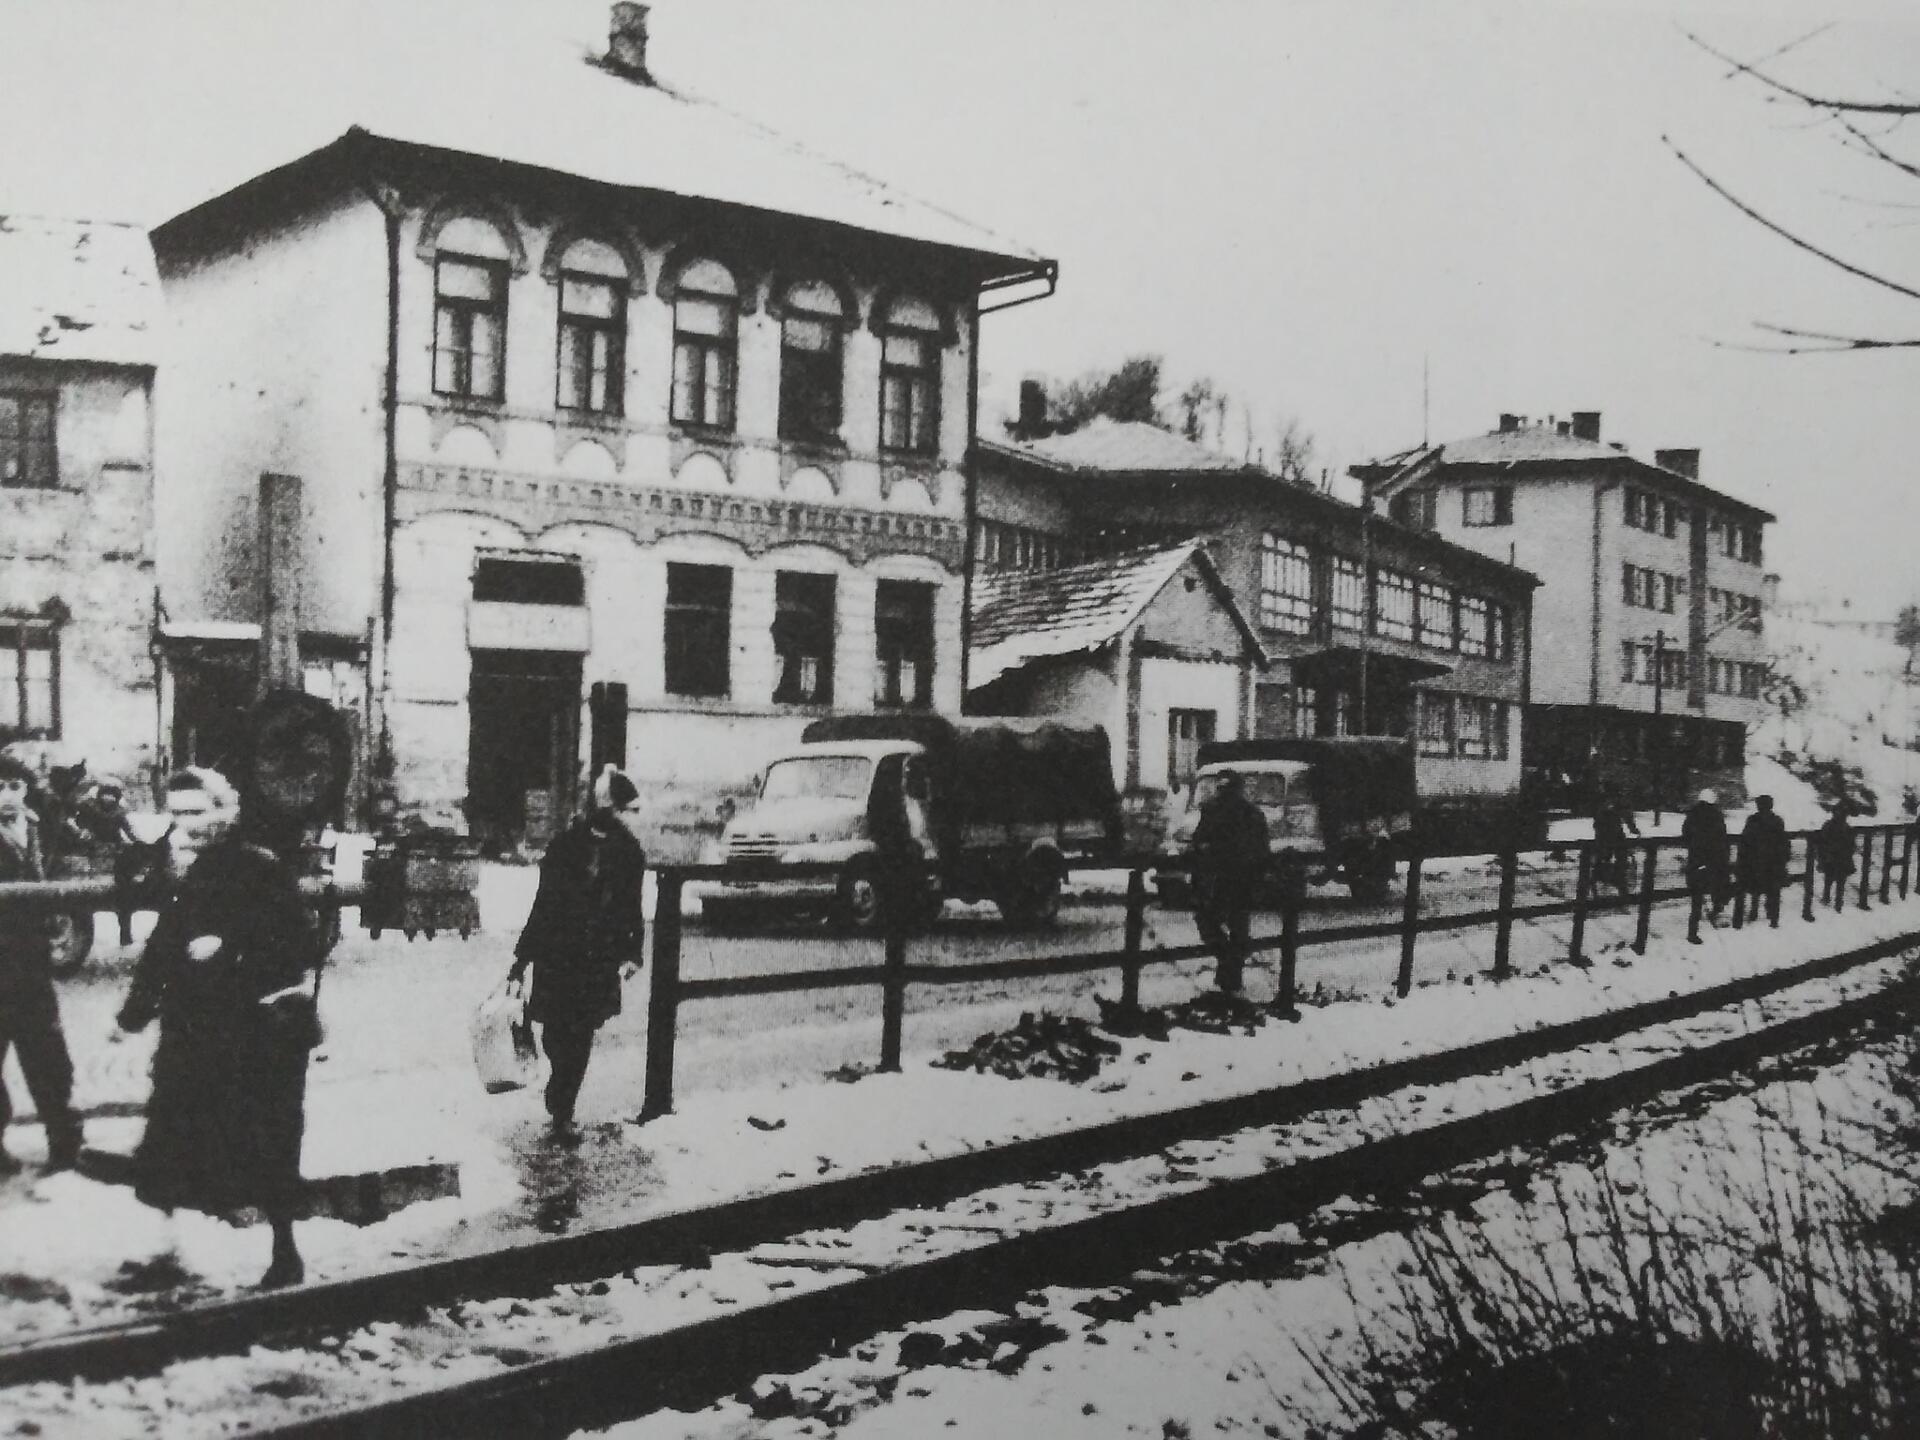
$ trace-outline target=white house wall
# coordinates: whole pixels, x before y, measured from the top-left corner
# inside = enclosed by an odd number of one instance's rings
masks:
[[[1140,695],[1137,709],[1139,730],[1139,759],[1138,788],[1164,790],[1169,788],[1169,712],[1175,709],[1213,711],[1216,739],[1239,738],[1244,666],[1226,661],[1198,661],[1145,657],[1140,662]]]

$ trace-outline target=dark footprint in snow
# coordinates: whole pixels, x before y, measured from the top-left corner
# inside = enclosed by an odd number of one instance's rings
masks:
[[[144,1308],[174,1308],[215,1296],[218,1292],[200,1276],[184,1267],[175,1253],[168,1251],[144,1260],[123,1262],[115,1276],[105,1282],[104,1288],[111,1292],[146,1299],[148,1303]]]

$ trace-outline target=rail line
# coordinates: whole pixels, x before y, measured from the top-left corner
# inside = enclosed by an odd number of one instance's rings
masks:
[[[1758,1058],[1836,1035],[1913,996],[1904,985],[1754,1032],[1695,1046],[1629,1071],[1465,1117],[1026,1234],[1005,1235],[964,1252],[853,1275],[810,1293],[413,1395],[292,1421],[269,1434],[310,1435],[458,1433],[555,1434],[660,1407],[706,1401],[763,1372],[808,1364],[828,1336],[861,1333],[1079,1277],[1166,1250],[1169,1236],[1236,1233],[1302,1213],[1344,1191],[1392,1184],[1553,1133],[1662,1091],[1732,1072]],[[418,1316],[436,1307],[547,1292],[660,1265],[702,1265],[806,1232],[851,1228],[879,1217],[957,1203],[990,1188],[1030,1183],[1289,1122],[1422,1087],[1434,1087],[1706,1014],[1894,956],[1920,943],[1912,934],[1762,976],[1433,1055],[1178,1110],[637,1222],[626,1226],[280,1293],[248,1296],[130,1325],[103,1326],[0,1351],[0,1387],[42,1380],[98,1382],[152,1371],[184,1358],[346,1334],[383,1318]]]

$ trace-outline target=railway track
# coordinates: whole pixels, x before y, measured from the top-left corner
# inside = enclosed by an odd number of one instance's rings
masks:
[[[253,1351],[237,1379],[237,1421],[254,1432],[293,1435],[559,1434],[668,1406],[704,1404],[769,1371],[802,1368],[835,1340],[970,1306],[997,1304],[1042,1284],[1099,1283],[1170,1249],[1301,1216],[1340,1194],[1398,1186],[1518,1144],[1537,1142],[1668,1090],[1738,1072],[1765,1057],[1833,1038],[1915,1000],[1904,980],[1821,1009],[1795,1004],[1794,989],[1883,961],[1916,944],[1911,936],[1711,990],[1367,1071],[624,1226],[307,1289],[238,1299],[131,1326],[106,1326],[0,1352],[0,1408],[58,1417],[63,1396],[131,1419],[152,1374],[202,1357]],[[1797,1011],[1755,1030],[1741,1007],[1768,997]]]

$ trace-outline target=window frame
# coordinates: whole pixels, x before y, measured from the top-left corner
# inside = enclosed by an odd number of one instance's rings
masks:
[[[1261,538],[1260,563],[1259,622],[1263,628],[1287,634],[1310,635],[1314,623],[1313,576],[1314,553],[1311,547],[1269,530]],[[1298,591],[1290,587],[1296,577],[1303,585]]]
[[[876,582],[874,604],[875,670],[874,703],[875,709],[930,709],[933,703],[936,644],[938,587],[929,581],[883,578]],[[902,682],[904,665],[913,664],[913,694],[909,696]],[[924,614],[905,612],[909,600],[916,611],[924,606]]]
[[[555,363],[555,407],[569,414],[618,418],[624,416],[628,281],[596,272],[560,269],[555,289],[557,311]],[[587,403],[569,403],[566,394],[570,370],[578,381],[578,364],[567,365],[569,332],[587,339],[589,356],[593,351],[592,340],[602,336],[607,340],[602,405],[591,404],[592,377],[590,364],[586,387]],[[606,290],[612,302],[612,313],[607,318],[569,310],[567,294],[569,284],[589,285]]]
[[[780,440],[804,444],[841,444],[845,418],[845,333],[849,319],[834,287],[822,280],[802,280],[786,287],[780,313],[780,361],[777,431]],[[817,325],[828,340],[825,350],[815,351],[792,343],[795,326]],[[794,299],[799,291],[818,287],[834,294],[834,310],[828,311]],[[824,412],[810,419],[811,408]],[[824,413],[830,401],[830,417]]]
[[[437,250],[434,255],[434,313],[432,383],[434,394],[463,402],[499,403],[505,400],[511,269],[510,261],[449,250]],[[473,378],[474,358],[473,322],[477,316],[489,316],[494,323],[493,387],[489,390],[476,389]],[[450,293],[442,285],[442,270],[449,263],[486,272],[493,293],[486,301]],[[465,347],[442,348],[441,321],[451,316],[456,331],[465,328]],[[442,385],[441,358],[448,355],[455,374],[450,384]]]
[[[1382,566],[1374,570],[1374,633],[1379,637],[1413,643],[1416,632],[1416,581],[1412,575]]]
[[[1167,713],[1168,725],[1167,780],[1169,789],[1189,788],[1198,777],[1198,749],[1214,740],[1219,721],[1218,712],[1212,709],[1170,707]]]
[[[1415,603],[1415,642],[1423,647],[1451,652],[1457,650],[1457,588],[1443,581],[1421,578],[1416,582]],[[1438,601],[1445,614],[1444,630],[1430,624],[1428,618],[1429,600]],[[1441,639],[1429,638],[1437,634]]]
[[[832,705],[834,690],[834,663],[838,633],[838,578],[831,573],[779,570],[775,572],[775,615],[771,630],[776,676],[771,698],[774,704]],[[816,666],[813,686],[806,686],[806,664],[810,658]],[[790,676],[798,683],[789,685]]]
[[[1329,569],[1328,609],[1330,622],[1333,628],[1364,632],[1367,610],[1367,572],[1358,559],[1336,554],[1331,557]],[[1350,592],[1351,599],[1349,604],[1342,592]]]
[[[732,694],[732,640],[733,566],[694,561],[668,561],[662,624],[663,652],[663,691],[670,697],[701,700],[727,699]],[[684,593],[675,598],[676,580],[689,587],[713,582],[716,576],[726,577],[715,589],[724,591],[724,598]]]
[[[1455,698],[1450,692],[1422,689],[1417,691],[1416,748],[1419,755],[1429,758],[1453,758],[1455,735],[1454,706]]]
[[[1438,487],[1423,486],[1408,489],[1393,497],[1389,504],[1389,518],[1412,529],[1429,532],[1438,530]]]
[[[58,740],[62,738],[62,660],[59,625],[42,619],[0,615],[0,654],[12,657],[12,675],[0,677],[0,688],[11,688],[12,695],[0,697],[0,741],[31,739]],[[29,724],[34,714],[32,695],[35,687],[44,688],[44,725]],[[49,657],[45,676],[33,676],[28,656],[46,653]]]
[[[881,347],[878,390],[879,448],[885,455],[933,458],[940,454],[941,390],[944,368],[944,336],[939,328],[909,323],[897,317],[914,303],[932,308],[931,303],[902,295],[889,299],[885,313],[875,328]],[[922,346],[917,364],[903,364],[890,354],[892,341],[912,342]],[[895,429],[896,410],[905,424],[904,438]],[[902,412],[894,401],[897,388],[907,402]]]
[[[0,489],[49,490],[60,488],[59,443],[59,394],[57,390],[30,388],[0,388],[0,406],[11,405],[17,407],[18,420],[13,434],[0,428]],[[33,479],[35,455],[41,457],[44,470],[44,479]],[[43,418],[45,436],[35,437],[33,421],[37,413]],[[19,477],[10,479],[10,470]],[[17,470],[13,462],[17,454]]]
[[[1491,614],[1494,603],[1486,596],[1460,591],[1457,598],[1457,649],[1461,655],[1473,658],[1492,658],[1493,643]]]
[[[669,418],[675,427],[710,434],[730,434],[736,430],[739,382],[739,328],[741,303],[737,281],[731,294],[680,284],[673,292],[673,340]],[[721,317],[720,334],[689,328],[682,308],[705,305],[717,306]],[[732,271],[719,262],[703,256],[680,267],[683,273],[703,263],[713,264],[732,278]],[[720,399],[719,418],[708,419],[709,401],[716,392]],[[718,380],[709,377],[709,362],[717,362]],[[692,356],[698,363],[683,365],[683,356]]]
[[[1462,492],[1462,523],[1464,528],[1490,528],[1511,527],[1513,523],[1513,487],[1509,485],[1465,487]],[[1489,505],[1488,518],[1475,518],[1475,500],[1485,497]]]

